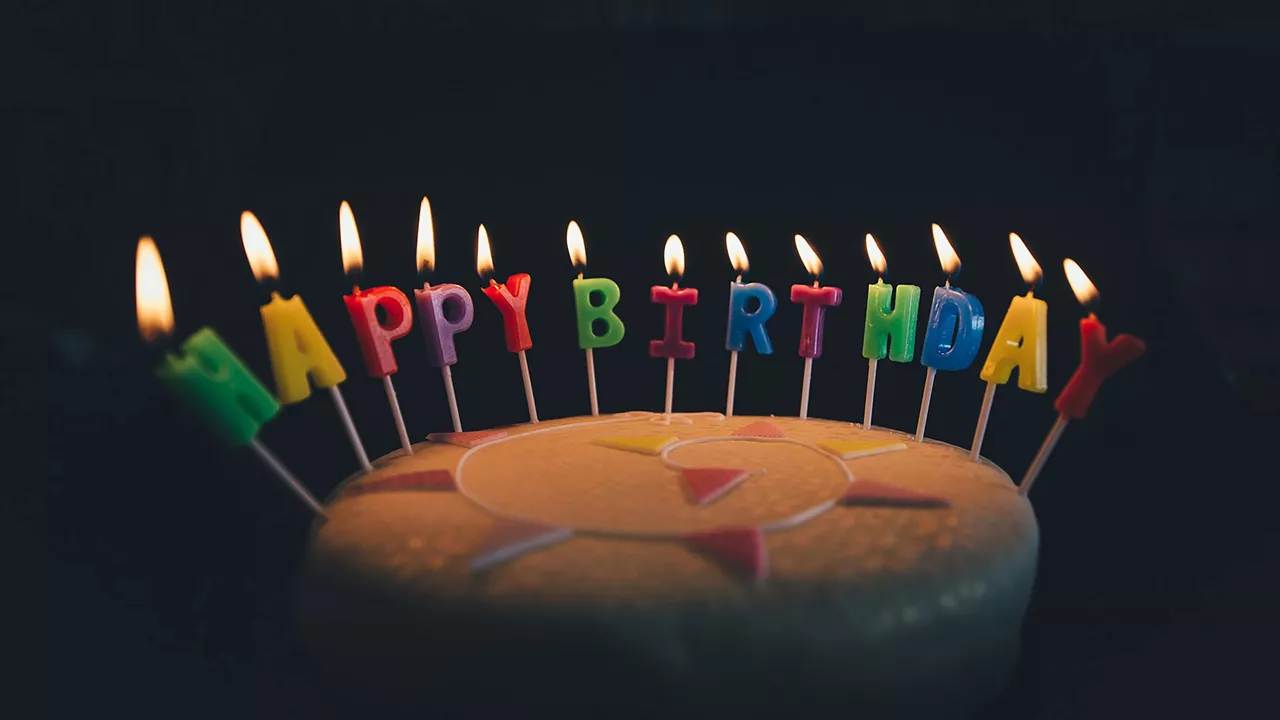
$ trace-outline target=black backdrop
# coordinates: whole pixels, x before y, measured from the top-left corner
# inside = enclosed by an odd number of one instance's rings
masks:
[[[798,231],[812,240],[847,303],[829,314],[826,353],[816,364],[811,414],[850,421],[859,417],[866,370],[859,353],[863,284],[872,280],[860,239],[869,230],[883,243],[893,280],[931,288],[941,280],[927,227],[941,222],[966,264],[959,284],[982,299],[994,326],[1021,285],[1005,237],[1019,231],[1047,270],[1051,392],[1042,398],[1007,387],[998,393],[984,453],[1018,476],[1054,418],[1050,402],[1077,362],[1079,310],[1059,270],[1064,255],[1079,259],[1101,289],[1107,325],[1147,338],[1149,354],[1107,386],[1088,421],[1072,425],[1032,496],[1042,528],[1041,568],[1016,686],[989,711],[1015,717],[1247,706],[1265,685],[1263,649],[1276,639],[1271,484],[1265,449],[1275,400],[1274,321],[1265,293],[1277,178],[1276,51],[1266,23],[1229,15],[1177,18],[1046,3],[977,12],[938,2],[915,13],[842,8],[786,12],[760,1],[733,13],[716,4],[617,3],[611,12],[484,3],[469,13],[403,3],[363,9],[330,2],[287,11],[233,3],[185,10],[136,2],[89,8],[54,2],[27,7],[11,30],[16,195],[10,273],[23,293],[3,310],[10,366],[3,404],[17,472],[7,484],[22,569],[35,572],[46,628],[26,627],[48,660],[45,702],[55,716],[124,707],[143,717],[316,712],[339,716],[294,652],[287,627],[292,578],[304,549],[309,516],[250,456],[221,448],[156,385],[135,339],[132,298],[132,258],[138,234],[154,234],[166,262],[181,336],[211,324],[262,377],[270,377],[253,284],[238,238],[237,213],[251,207],[269,230],[287,287],[301,294],[352,376],[342,388],[372,455],[397,446],[380,386],[365,376],[342,303],[336,207],[351,201],[364,239],[367,283],[412,287],[417,202],[426,193],[434,205],[441,279],[469,286],[477,300],[475,326],[460,338],[455,378],[465,424],[475,429],[525,418],[517,361],[503,351],[499,315],[479,294],[473,268],[476,224],[488,225],[499,274],[531,272],[532,373],[543,418],[587,412],[583,361],[575,342],[564,225],[576,218],[587,236],[591,272],[620,282],[627,339],[596,356],[604,411],[660,407],[664,364],[644,352],[662,326],[646,287],[662,281],[661,243],[678,232],[689,255],[686,282],[703,293],[685,321],[699,357],[678,366],[677,409],[721,409],[724,395],[725,230],[745,239],[755,278],[779,292],[805,277],[790,239]],[[319,494],[356,467],[331,404],[323,395],[284,411],[262,437]],[[794,414],[800,389],[799,308],[784,301],[770,325],[777,354],[743,356],[737,412]],[[447,406],[416,332],[398,343],[397,385],[412,435],[448,428]],[[983,390],[975,370],[939,376],[929,435],[967,445]],[[923,367],[881,363],[876,422],[909,430],[916,419]]]

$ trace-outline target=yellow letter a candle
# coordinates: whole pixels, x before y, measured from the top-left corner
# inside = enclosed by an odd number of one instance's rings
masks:
[[[1002,384],[1007,383],[1014,368],[1018,368],[1018,386],[1027,391],[1042,393],[1047,390],[1047,304],[1029,292],[1024,296],[1014,297],[998,332],[980,374],[981,379],[989,383]]]
[[[279,400],[286,404],[298,403],[310,396],[312,382],[317,388],[326,388],[343,382],[346,378],[345,372],[299,296],[284,299],[274,292],[269,303],[260,307]]]

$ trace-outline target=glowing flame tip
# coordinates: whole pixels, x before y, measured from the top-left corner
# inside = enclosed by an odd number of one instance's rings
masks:
[[[869,232],[865,237],[866,251],[871,264],[879,276],[883,277],[887,272],[887,260],[875,239]]]
[[[815,281],[819,279],[823,272],[823,265],[820,259],[808,242],[802,235],[796,234],[794,238],[797,251],[806,269],[814,279]]]
[[[494,272],[494,266],[488,234],[484,225],[480,224],[477,235],[477,271],[481,278],[487,278]]]
[[[150,236],[144,236],[138,241],[135,269],[135,289],[138,329],[144,340],[151,341],[172,331],[174,324],[174,317],[166,275],[156,244]]]
[[[261,282],[279,277],[279,271],[276,259],[268,238],[262,225],[255,215],[247,210],[242,212],[240,224],[243,245],[251,268],[256,279]]]
[[[673,234],[668,237],[664,247],[664,265],[668,275],[674,279],[683,277],[685,270],[685,256],[682,241],[677,235]]]
[[[568,225],[566,232],[566,241],[569,255],[573,266],[580,271],[586,268],[587,260],[584,237],[580,228],[576,221],[571,220]]]
[[[1068,258],[1063,260],[1064,271],[1074,294],[1081,305],[1088,307],[1098,299],[1099,293],[1096,287],[1080,267],[1074,260]]]
[[[726,232],[726,247],[730,262],[734,270],[740,274],[746,273],[749,269],[749,262],[747,254],[742,242],[736,234],[732,232]]]
[[[357,227],[351,207],[345,199],[341,204],[339,213],[341,253],[344,273],[357,273],[361,271],[363,266],[363,255]]]
[[[434,270],[435,260],[435,249],[433,219],[430,204],[428,198],[424,196],[421,201],[417,235],[416,253],[417,267],[420,272],[430,272]]]
[[[961,268],[961,261],[942,228],[934,222],[931,227],[936,251],[942,268],[948,276],[955,274]]]
[[[1040,283],[1043,277],[1043,273],[1041,267],[1020,237],[1015,233],[1010,233],[1009,238],[1012,251],[1022,277],[1028,286],[1035,287]]]

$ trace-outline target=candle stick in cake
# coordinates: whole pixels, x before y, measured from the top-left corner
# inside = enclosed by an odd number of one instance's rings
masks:
[[[1108,341],[1106,328],[1094,312],[1099,295],[1097,289],[1074,260],[1065,259],[1064,270],[1074,294],[1089,314],[1080,321],[1081,341],[1081,361],[1076,371],[1054,403],[1059,414],[1027,472],[1019,485],[1019,494],[1027,495],[1070,420],[1081,420],[1085,418],[1097,392],[1105,380],[1144,353],[1146,344],[1140,339],[1128,334],[1118,335],[1114,340]]]
[[[573,283],[579,345],[585,352],[590,405],[593,416],[599,416],[593,349],[616,346],[623,339],[625,330],[622,321],[613,311],[620,299],[620,288],[613,280],[606,278],[584,278],[586,263],[585,242],[579,225],[574,221],[570,221],[566,233],[566,241],[571,261],[578,274]],[[597,336],[593,326],[597,322],[602,322],[606,330]],[[599,297],[599,303],[593,303],[592,297]]]
[[[142,237],[137,246],[135,283],[138,329],[145,343],[160,357],[156,371],[158,377],[232,447],[247,446],[313,511],[323,517],[327,516],[322,505],[257,438],[260,427],[279,413],[280,404],[212,329],[205,327],[195,332],[182,344],[180,354],[173,352],[172,335],[175,322],[165,271],[154,241],[149,237]]]
[[[454,336],[470,328],[473,321],[474,309],[472,298],[464,288],[455,284],[430,284],[435,262],[433,219],[428,198],[421,199],[416,249],[418,278],[423,287],[414,291],[427,350],[428,362],[441,371],[454,432],[463,432],[450,367],[458,362]]]
[[[269,300],[260,310],[276,383],[277,396],[283,404],[293,404],[309,398],[312,385],[328,389],[361,466],[366,472],[372,469],[338,385],[346,379],[346,373],[298,295],[283,299],[278,288],[279,272],[275,256],[263,227],[252,212],[244,211],[241,217],[241,235],[247,258],[260,287],[269,294]]]
[[[891,361],[909,363],[913,357],[920,288],[913,285],[892,286],[883,282],[887,271],[887,261],[872,235],[867,233],[865,240],[867,256],[878,275],[877,283],[869,285],[862,355],[868,360],[868,377],[864,406],[863,429],[871,428],[876,378],[877,362],[887,356]]]
[[[945,285],[935,288],[920,360],[927,369],[915,437],[916,442],[923,442],[935,377],[937,369],[956,371],[969,367],[975,358],[981,343],[985,322],[983,307],[977,298],[962,291],[951,284],[962,268],[960,259],[940,227],[933,223],[932,228],[935,247],[946,278]]]
[[[682,336],[684,307],[690,305],[696,305],[698,293],[696,289],[679,287],[685,268],[685,257],[682,243],[678,236],[670,235],[664,247],[664,265],[671,282],[671,287],[651,286],[651,302],[665,305],[664,339],[650,341],[649,352],[652,357],[664,357],[667,361],[667,369],[664,411],[668,423],[672,415],[675,359],[692,359],[695,354],[695,344],[684,340]]]
[[[1011,249],[1022,277],[1029,287],[1026,295],[1014,297],[997,333],[979,376],[987,383],[969,458],[975,461],[979,459],[996,387],[1007,383],[1014,368],[1018,369],[1018,387],[1031,392],[1042,393],[1047,390],[1047,303],[1033,295],[1043,276],[1040,266],[1017,234],[1010,233]]]
[[[773,348],[764,323],[775,313],[777,301],[774,293],[764,284],[757,282],[744,284],[742,280],[749,268],[748,256],[742,243],[735,233],[729,231],[726,235],[727,252],[733,269],[738,273],[736,279],[730,284],[729,307],[726,341],[726,349],[730,351],[729,377],[727,390],[725,416],[733,417],[738,357],[739,352],[744,349],[748,335],[752,338],[757,352],[764,355],[772,354]],[[754,310],[748,309],[749,304],[753,299],[757,303]]]
[[[412,311],[407,297],[397,288],[385,286],[362,290],[360,284],[363,267],[363,255],[357,227],[350,205],[344,200],[339,210],[340,243],[344,272],[353,292],[343,298],[357,336],[367,370],[371,378],[381,378],[402,447],[408,455],[413,451],[391,377],[399,369],[390,342],[407,334],[412,326]],[[386,320],[379,321],[377,310],[381,306]]]
[[[812,286],[797,283],[791,287],[791,302],[803,304],[802,328],[798,353],[805,358],[799,415],[800,419],[807,419],[813,360],[822,355],[822,346],[825,310],[829,307],[839,306],[842,299],[842,290],[833,286],[819,286],[824,267],[821,260],[804,237],[796,233],[794,238],[797,251],[806,269],[813,278]]]
[[[528,274],[522,273],[510,276],[505,284],[498,283],[492,278],[494,267],[487,230],[482,223],[478,228],[477,249],[477,271],[481,278],[489,282],[482,290],[502,314],[506,345],[509,352],[518,354],[530,420],[533,424],[539,422],[526,353],[532,345],[525,312],[531,278]]]

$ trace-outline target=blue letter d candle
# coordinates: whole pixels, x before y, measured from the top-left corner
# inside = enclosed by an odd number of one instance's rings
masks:
[[[745,284],[733,281],[730,285],[730,291],[726,345],[727,350],[737,352],[744,350],[747,336],[751,337],[758,353],[765,355],[772,354],[773,350],[770,338],[764,325],[776,310],[777,301],[773,292],[764,284],[756,282]],[[751,299],[757,300],[759,305],[755,311],[749,311],[748,306]]]
[[[920,360],[923,365],[939,370],[952,371],[965,369],[971,365],[981,344],[985,322],[983,307],[977,298],[956,288],[939,286],[935,288]]]

